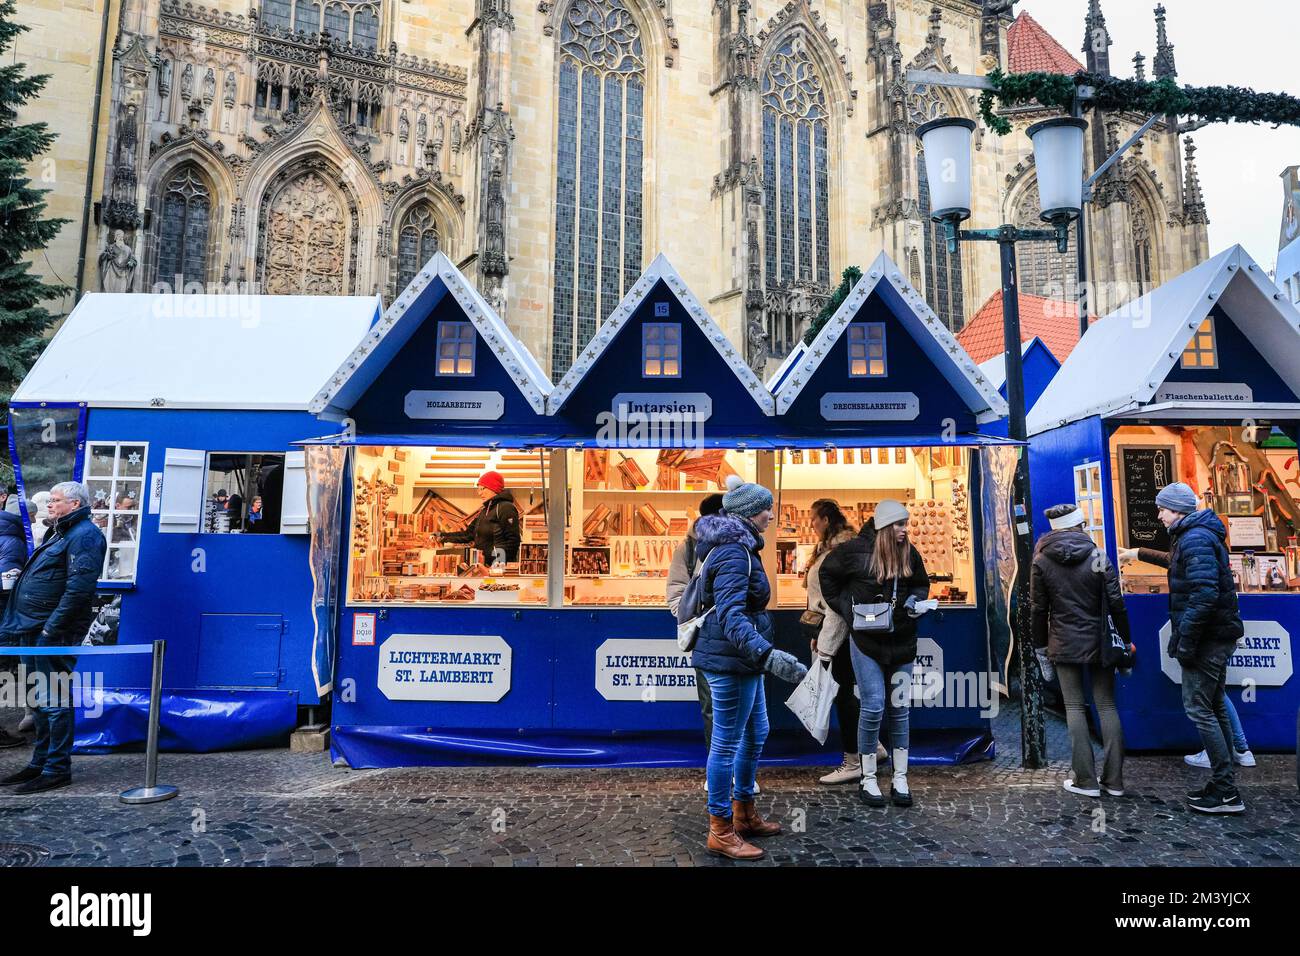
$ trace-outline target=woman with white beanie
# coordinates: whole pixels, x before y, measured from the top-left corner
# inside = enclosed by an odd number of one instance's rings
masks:
[[[704,608],[712,608],[701,625],[693,652],[693,663],[707,678],[713,703],[713,727],[707,766],[709,826],[708,851],[739,860],[760,859],[765,853],[746,839],[780,834],[780,824],[763,820],[754,804],[756,768],[769,728],[763,682],[765,672],[792,683],[799,683],[808,671],[795,657],[773,647],[774,624],[766,609],[772,592],[759,554],[764,546],[763,534],[773,519],[773,495],[766,487],[730,475],[720,513],[700,517],[695,526],[698,573],[704,576]]]
[[[900,502],[888,498],[877,504],[873,518],[856,538],[831,552],[821,564],[819,575],[824,599],[852,624],[850,652],[861,698],[858,741],[861,758],[860,799],[866,806],[883,807],[887,802],[877,782],[877,747],[883,720],[888,720],[888,737],[893,757],[892,803],[903,808],[914,803],[908,784],[909,716],[912,676],[917,646],[916,631],[917,603],[928,598],[930,583],[921,555],[908,538],[909,512]],[[884,627],[871,628],[864,617],[855,621],[854,606],[874,605],[885,608]]]

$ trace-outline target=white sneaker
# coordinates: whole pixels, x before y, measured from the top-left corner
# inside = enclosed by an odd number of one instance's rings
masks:
[[[1256,759],[1251,751],[1248,749],[1244,751],[1234,751],[1234,762],[1238,765],[1244,767],[1256,767]]]
[[[1204,769],[1209,769],[1211,765],[1206,751],[1202,749],[1199,753],[1185,756],[1184,761],[1187,765]]]
[[[1113,797],[1122,797],[1125,795],[1125,791],[1121,789],[1119,790],[1112,789],[1108,787],[1102,787],[1105,793]]]
[[[1066,791],[1080,795],[1096,798],[1100,798],[1101,794],[1100,788],[1093,784],[1092,786],[1084,785],[1076,785],[1072,779],[1066,779],[1063,783],[1063,787]]]
[[[845,753],[841,765],[836,769],[819,778],[818,783],[824,785],[836,785],[858,781],[861,773],[861,761],[859,755]]]
[[[21,733],[29,732],[34,730],[34,716],[29,713],[24,715],[17,727],[17,731]],[[1252,758],[1252,766],[1253,764],[1253,756]]]

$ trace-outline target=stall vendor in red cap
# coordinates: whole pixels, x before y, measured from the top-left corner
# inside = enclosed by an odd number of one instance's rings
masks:
[[[498,471],[487,471],[477,480],[476,491],[483,504],[464,531],[442,533],[439,537],[444,543],[471,543],[484,554],[484,564],[493,565],[503,562],[514,562],[518,560],[520,537],[519,512],[513,498],[506,490],[504,477]]]

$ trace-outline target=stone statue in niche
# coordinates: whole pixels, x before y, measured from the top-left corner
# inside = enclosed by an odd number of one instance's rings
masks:
[[[203,82],[203,102],[210,103],[215,95],[216,82],[215,77],[215,73],[212,68],[208,68],[205,74]]]
[[[462,144],[462,125],[460,119],[456,118],[453,122],[451,137],[451,144],[453,151],[459,151]]]
[[[399,142],[406,143],[409,137],[410,129],[410,124],[407,112],[404,108],[399,114],[398,131]]]
[[[158,83],[160,96],[167,96],[170,92],[172,80],[172,61],[163,58],[159,67],[159,78]]]
[[[223,99],[224,105],[228,108],[234,108],[236,100],[236,81],[234,71],[228,71],[225,75],[223,86]]]
[[[110,241],[98,258],[101,291],[120,293],[131,292],[138,263],[131,247],[124,240],[124,233],[121,229],[113,230]]]
[[[764,378],[768,355],[770,349],[768,335],[761,317],[751,317],[747,324],[746,342],[748,355],[748,365],[760,378]]]
[[[427,138],[427,120],[425,114],[420,113],[417,124],[417,142],[423,144]]]
[[[191,99],[193,95],[194,77],[193,64],[187,64],[182,72],[180,96],[187,101]]]
[[[136,119],[137,109],[135,104],[129,103],[123,106],[117,129],[114,180],[130,176],[134,181],[138,136]]]

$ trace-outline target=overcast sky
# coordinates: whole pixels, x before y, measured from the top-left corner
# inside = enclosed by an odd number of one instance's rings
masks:
[[[1173,46],[1180,85],[1235,85],[1300,96],[1300,16],[1296,0],[1166,0],[1168,37]],[[1237,242],[1267,270],[1275,268],[1283,195],[1280,173],[1288,165],[1300,164],[1300,128],[1229,123],[1206,126],[1192,135],[1197,147],[1196,159],[1208,211],[1211,255]],[[1155,45],[1154,0],[1102,0],[1102,8],[1113,43],[1110,49],[1112,74],[1131,78],[1133,55],[1140,50],[1146,57],[1146,72],[1151,78]],[[1087,0],[1022,0],[1016,10],[1027,11],[1081,61]]]

